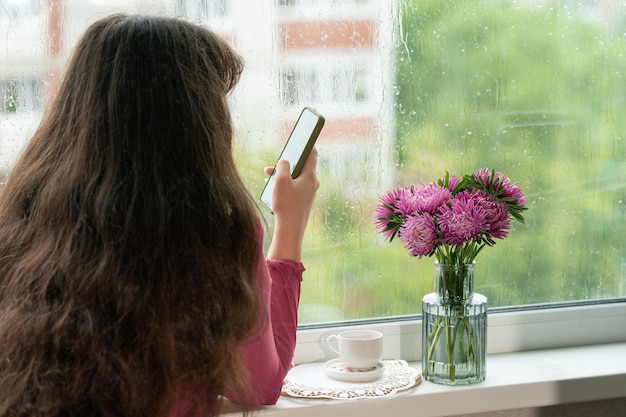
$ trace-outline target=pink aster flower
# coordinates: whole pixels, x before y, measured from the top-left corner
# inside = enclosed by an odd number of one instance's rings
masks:
[[[424,186],[414,194],[417,200],[417,204],[419,208],[419,211],[431,214],[435,214],[441,205],[446,203],[451,198],[451,190],[444,188],[433,182]]]
[[[481,168],[474,174],[474,178],[485,190],[492,189],[499,190],[497,194],[497,198],[505,202],[509,207],[516,211],[522,211],[526,203],[526,197],[520,188],[515,184],[511,183],[510,179],[499,171],[493,171],[493,179],[492,176],[492,171],[488,168]]]
[[[448,188],[450,192],[454,191],[454,190],[461,180],[461,177],[454,175],[453,175],[449,177],[448,182]]]
[[[374,212],[375,224],[376,229],[383,234],[386,239],[389,239],[393,236],[400,225],[398,221],[394,221],[394,215],[397,214],[396,207],[398,201],[405,192],[401,187],[390,191],[385,195],[380,198],[379,203],[376,207]]]
[[[483,185],[483,186],[488,187],[490,180],[492,170],[488,168],[482,168],[477,170],[474,174],[474,179]],[[498,178],[501,176],[499,172],[495,171],[495,173],[494,177]]]
[[[473,239],[480,237],[482,232],[486,229],[486,212],[471,196],[469,192],[463,191],[455,196],[450,202],[450,205],[443,205],[438,216],[437,220],[444,243],[454,245],[461,245]]]
[[[493,171],[488,168],[481,168],[474,173],[474,178],[481,186],[484,190],[495,189],[501,189],[506,192],[507,188],[508,187],[512,186],[508,177],[498,171],[493,170]],[[493,178],[491,177],[493,172]]]
[[[503,197],[513,197],[521,202],[522,207],[525,203],[525,196],[519,187],[511,182],[507,176],[498,171],[492,171],[488,168],[481,168],[475,172],[474,179],[485,188],[489,188],[491,182],[494,188],[501,188],[503,192]],[[493,172],[493,178],[491,178],[492,172]]]
[[[487,168],[482,168],[471,174],[460,176],[446,174],[443,179],[417,187],[412,186],[391,191],[382,197],[375,213],[376,221],[376,228],[390,240],[397,236],[404,242],[405,247],[411,256],[435,256],[439,262],[457,265],[471,263],[484,247],[495,245],[497,239],[502,239],[508,236],[512,220],[524,221],[522,214],[526,209],[526,197],[520,188],[514,184],[503,173]]]
[[[515,184],[514,184],[507,180],[504,185],[504,198],[512,198],[511,204],[516,205],[514,206],[524,207],[526,203],[526,197],[522,190]]]
[[[417,188],[413,186],[403,188],[403,192],[399,199],[397,203],[397,210],[405,219],[417,212],[419,212],[418,202],[415,195]]]
[[[375,212],[375,219],[387,218],[393,215],[395,210],[396,205],[399,198],[402,195],[403,191],[402,189],[393,189],[386,194],[381,197],[379,203],[376,207]]]
[[[501,239],[507,237],[510,226],[510,220],[508,211],[505,203],[496,201],[494,197],[481,190],[476,190],[470,194],[470,198],[474,201],[475,206],[479,208],[484,214],[485,218],[485,227],[488,232],[485,237],[490,245],[496,244],[493,238],[497,238]]]
[[[411,256],[416,256],[420,257],[432,254],[436,244],[437,237],[434,223],[432,218],[429,214],[411,216],[407,218],[400,230],[400,239],[405,243],[405,247],[409,252]]]
[[[405,195],[403,195],[398,203],[398,209],[403,215],[408,216],[418,213],[424,213],[435,214],[441,205],[446,203],[451,198],[451,193],[448,189],[444,188],[433,182],[425,185],[419,188],[411,187],[406,189]]]

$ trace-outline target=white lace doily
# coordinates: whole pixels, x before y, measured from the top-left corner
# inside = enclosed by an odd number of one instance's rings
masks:
[[[327,376],[324,370],[324,363],[313,363],[303,364],[293,367],[287,375],[283,387],[282,393],[288,396],[304,398],[353,399],[390,396],[399,391],[408,389],[417,385],[421,382],[420,372],[410,367],[404,360],[382,360],[385,367],[384,373],[378,379],[368,382],[347,382],[336,380]]]

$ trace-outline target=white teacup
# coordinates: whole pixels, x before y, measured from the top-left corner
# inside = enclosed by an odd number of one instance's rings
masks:
[[[358,370],[366,370],[374,368],[380,363],[382,355],[382,348],[383,334],[377,331],[369,330],[348,330],[339,333],[338,335],[331,335],[326,340],[327,347],[338,355],[342,363],[347,367]],[[337,349],[332,345],[335,340],[337,341]]]

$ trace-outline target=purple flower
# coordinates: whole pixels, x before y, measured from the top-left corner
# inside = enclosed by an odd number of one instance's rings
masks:
[[[508,179],[504,184],[504,192],[503,196],[506,198],[510,198],[514,199],[509,203],[517,206],[524,207],[526,203],[526,197],[522,190],[515,184],[511,183]]]
[[[474,179],[480,183],[485,187],[489,186],[492,170],[488,168],[481,168],[474,173]],[[494,178],[498,178],[502,175],[497,171],[495,171]]]
[[[435,247],[437,237],[434,223],[432,218],[429,214],[420,215],[418,214],[407,218],[400,230],[400,239],[405,243],[405,247],[409,252],[411,256],[416,256],[420,257],[432,254]]]
[[[376,227],[387,239],[392,240],[397,236],[401,239],[412,257],[436,256],[437,260],[444,263],[456,264],[472,262],[483,247],[495,245],[497,239],[502,239],[508,236],[512,219],[524,223],[523,211],[525,210],[526,197],[520,188],[514,184],[503,173],[487,168],[482,168],[471,174],[460,176],[446,174],[443,179],[417,187],[411,186],[393,190],[382,197],[375,211]]]
[[[398,201],[405,192],[401,187],[390,191],[385,195],[381,197],[378,205],[376,206],[374,216],[376,229],[383,234],[386,239],[390,239],[393,236],[400,225],[398,221],[394,221],[394,216],[396,213],[396,206]]]
[[[451,190],[444,188],[433,182],[424,186],[415,195],[418,201],[419,211],[427,213],[434,214],[439,210],[440,206],[446,203],[451,197]]]
[[[407,188],[405,193],[398,202],[398,211],[405,216],[409,216],[418,213],[425,213],[434,214],[438,212],[440,206],[448,201],[451,196],[450,190],[444,188],[433,182],[418,188],[413,187]]]
[[[450,192],[453,192],[456,187],[460,182],[461,181],[461,177],[454,175],[453,175],[449,177],[448,182],[448,188]]]
[[[526,201],[526,197],[522,191],[517,185],[513,184],[507,176],[498,171],[493,171],[493,179],[491,179],[492,171],[488,168],[480,168],[474,175],[474,179],[486,189],[489,189],[490,183],[491,182],[494,189],[501,188],[501,194],[497,197],[505,198],[508,204],[512,204],[521,207],[525,205]]]
[[[402,192],[402,189],[395,189],[390,191],[385,195],[380,198],[379,203],[376,207],[375,212],[375,218],[378,219],[387,218],[393,215],[395,210],[394,210],[397,203],[398,199]]]
[[[496,244],[493,238],[503,239],[508,235],[508,231],[510,227],[510,220],[508,211],[505,203],[496,201],[494,197],[481,190],[476,190],[470,194],[470,198],[474,201],[475,206],[480,208],[480,210],[485,214],[485,222],[486,239],[490,245]]]
[[[397,211],[404,219],[419,211],[416,198],[415,197],[416,187],[411,186],[403,189],[402,193],[399,197],[397,204]]]
[[[475,238],[479,238],[487,226],[486,219],[487,213],[476,201],[468,191],[463,191],[455,196],[450,202],[450,205],[443,205],[438,216],[437,220],[444,243],[454,245],[461,245]]]

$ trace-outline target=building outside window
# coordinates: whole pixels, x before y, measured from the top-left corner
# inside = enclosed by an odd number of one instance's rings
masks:
[[[190,18],[206,19],[224,17],[228,12],[227,8],[228,0],[177,0],[176,5],[176,13]]]

